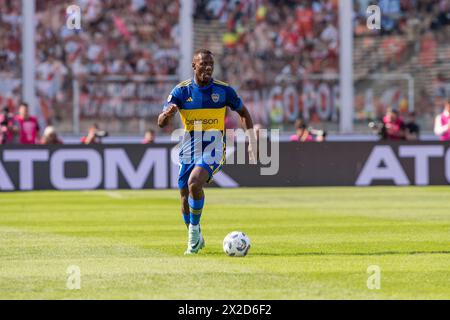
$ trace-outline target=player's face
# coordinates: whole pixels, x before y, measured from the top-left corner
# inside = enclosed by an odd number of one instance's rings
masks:
[[[211,80],[213,71],[214,69],[214,60],[212,56],[213,55],[204,54],[200,54],[195,57],[193,64],[193,68],[197,79],[201,81],[203,83],[207,83]]]

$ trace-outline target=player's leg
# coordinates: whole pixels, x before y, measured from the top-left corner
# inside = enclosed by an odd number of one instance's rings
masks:
[[[188,199],[190,214],[189,234],[188,247],[186,254],[196,253],[204,246],[204,242],[201,235],[200,230],[200,220],[204,203],[204,194],[203,187],[210,178],[210,173],[204,168],[200,166],[196,166],[192,171],[189,178],[188,183],[189,196]]]
[[[186,187],[182,189],[180,189],[181,201],[181,210],[183,217],[184,222],[188,230],[189,230],[190,220],[190,210],[189,203],[188,198],[189,200],[189,189],[186,185]],[[200,226],[199,231],[200,231],[201,245],[200,249],[201,249],[206,246],[205,245],[205,241],[201,232],[201,228]]]
[[[189,194],[188,181],[191,173],[195,166],[194,164],[180,164],[179,174],[178,181],[178,187],[180,191],[181,203],[181,212],[185,223],[187,228],[189,228],[190,218],[190,213],[188,200],[189,198]]]
[[[204,203],[204,193],[203,188],[205,184],[206,184],[210,177],[210,173],[204,168],[200,166],[196,166],[192,171],[189,178],[188,182],[189,196],[188,200],[190,211],[190,224],[197,225],[199,224]]]
[[[181,189],[180,188],[181,204],[181,210],[184,222],[187,228],[189,229],[190,219],[190,214],[188,198],[189,198],[189,189],[187,186]]]

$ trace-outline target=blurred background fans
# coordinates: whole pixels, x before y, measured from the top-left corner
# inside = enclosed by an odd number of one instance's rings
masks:
[[[413,111],[423,139],[433,139],[433,120],[443,109],[446,98],[450,96],[450,0],[410,1],[406,0],[352,1],[353,34],[341,34],[338,0],[281,1],[273,0],[187,0],[182,2],[167,0],[36,0],[18,1],[0,0],[0,105],[16,115],[26,89],[35,96],[34,101],[29,101],[31,114],[37,115],[41,129],[50,125],[68,141],[76,141],[95,124],[112,135],[104,141],[120,137],[129,137],[131,141],[140,142],[145,132],[152,127],[164,101],[172,86],[190,76],[190,55],[196,48],[207,47],[216,55],[215,77],[236,87],[251,112],[253,119],[264,128],[279,128],[285,140],[295,133],[295,121],[300,118],[315,130],[323,131],[336,140],[342,132],[373,138],[372,128],[381,124],[388,110],[396,110],[404,122]],[[34,90],[24,88],[22,56],[26,57],[23,36],[27,34],[23,3],[35,5],[30,14],[34,17],[35,26],[31,34],[34,40]],[[352,72],[354,87],[353,104],[341,106],[340,72]],[[381,30],[369,30],[366,25],[367,5],[377,3],[382,11]],[[71,3],[81,7],[81,30],[68,30],[66,9]],[[353,40],[351,69],[342,67],[341,37]],[[341,118],[344,114],[352,124],[343,129]],[[239,125],[230,112],[228,126]],[[157,136],[163,139],[174,128],[169,128]],[[350,113],[342,113],[343,107],[350,109]]]

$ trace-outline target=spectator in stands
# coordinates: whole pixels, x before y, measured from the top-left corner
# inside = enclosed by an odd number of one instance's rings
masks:
[[[388,140],[405,140],[405,126],[404,122],[399,115],[398,110],[394,109],[388,109],[387,113],[383,119],[383,123],[386,131],[385,138]]]
[[[445,99],[447,96],[447,86],[449,82],[450,84],[450,79],[446,79],[448,78],[442,73],[438,73],[432,83],[433,93],[433,97],[439,100],[445,101]],[[440,108],[441,104],[439,104]]]
[[[68,89],[61,87],[71,85],[65,78],[72,72],[77,75],[112,75],[142,72],[148,75],[176,75],[179,55],[179,46],[177,33],[179,20],[179,1],[165,0],[125,0],[109,1],[91,0],[76,1],[81,9],[84,20],[82,32],[65,28],[67,1],[59,0],[36,1],[36,42],[37,76],[42,83],[37,84],[39,90],[50,87],[51,96],[55,95],[54,91]],[[15,76],[20,76],[21,1],[0,0],[0,72],[7,72]],[[138,57],[147,57],[146,61],[137,63]]]
[[[441,141],[450,141],[450,98],[448,98],[445,104],[443,112],[435,118],[435,122],[434,129],[435,134],[439,136]]]
[[[406,140],[413,141],[419,140],[420,136],[420,127],[416,122],[416,113],[411,111],[408,115],[408,120],[405,126],[405,136]]]
[[[144,138],[142,142],[142,144],[153,144],[155,141],[156,134],[155,131],[156,130],[150,129],[145,132]]]
[[[398,20],[400,16],[401,11],[400,4],[400,0],[380,0],[378,4],[381,8],[381,12],[383,12],[381,24],[381,32],[384,33],[389,34],[396,30]]]
[[[63,144],[62,140],[59,138],[57,133],[54,127],[52,126],[47,126],[44,131],[40,141],[41,146],[42,145],[58,145]]]
[[[102,138],[108,136],[108,132],[100,130],[98,126],[95,122],[89,129],[87,136],[83,136],[81,139],[81,143],[84,144],[88,145],[95,144],[101,144],[102,142]]]
[[[8,107],[4,107],[3,111],[0,115],[0,145],[13,143],[14,139],[14,134],[17,129],[14,125],[15,123],[13,114],[11,114]]]
[[[435,30],[439,29],[445,26],[450,24],[450,1],[446,0],[441,0],[439,4],[436,5],[433,9],[433,14],[434,14],[430,25],[430,29]]]
[[[112,75],[130,75],[137,74],[151,77],[157,75],[176,75],[179,58],[179,19],[180,1],[166,0],[76,0],[81,8],[84,23],[82,32],[65,28],[67,0],[36,1],[36,44],[37,88],[43,105],[50,105],[51,117],[61,117],[59,123],[70,121],[69,112],[63,108],[66,95],[70,95],[72,75],[82,79],[90,75],[101,77]],[[196,19],[216,20],[223,24],[223,30],[230,29],[230,36],[223,46],[222,55],[218,57],[217,76],[246,90],[259,90],[274,85],[273,79],[288,77],[280,71],[294,58],[295,62],[290,69],[290,76],[307,76],[313,73],[337,73],[339,45],[337,18],[338,14],[338,0],[285,0],[195,0],[196,8],[194,15]],[[402,39],[387,42],[395,55],[394,61],[386,48],[382,54],[378,53],[377,41],[367,52],[388,58],[373,59],[363,54],[364,60],[373,61],[374,65],[362,68],[364,75],[387,65],[406,67],[403,62],[404,52],[403,48],[416,47],[424,52],[425,63],[439,63],[440,54],[435,43],[440,39],[437,35],[424,42],[420,38],[432,29],[432,34],[449,26],[450,0],[409,1],[405,0],[356,0],[354,19],[355,33],[368,38],[385,32],[394,35],[405,33],[406,29],[413,29],[407,44]],[[0,0],[0,76],[20,77],[21,5],[20,1]],[[383,11],[382,31],[368,30],[366,12],[368,5],[378,3]],[[442,44],[448,37],[448,30],[443,30]]]
[[[310,142],[315,141],[313,137],[310,133],[305,122],[301,119],[297,119],[295,123],[295,134],[290,137],[290,141],[295,142]]]
[[[19,107],[19,114],[15,117],[15,121],[17,122],[19,134],[19,140],[20,144],[24,144],[28,145],[37,143],[39,138],[39,126],[37,118],[29,114],[29,108],[28,103],[22,102]]]

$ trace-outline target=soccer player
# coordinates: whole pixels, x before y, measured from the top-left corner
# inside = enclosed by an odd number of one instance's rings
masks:
[[[212,78],[214,67],[214,57],[211,51],[202,49],[195,52],[192,63],[194,78],[179,83],[172,91],[169,96],[162,112],[158,118],[158,126],[165,127],[171,119],[179,110],[185,133],[180,150],[180,166],[178,182],[181,198],[181,208],[184,220],[188,230],[188,245],[185,254],[195,254],[206,245],[200,229],[200,220],[205,200],[203,188],[221,168],[225,160],[225,140],[224,127],[226,107],[238,113],[245,128],[253,134],[253,125],[251,117],[247,109],[232,87],[221,81]],[[249,143],[249,151],[250,161],[256,161],[254,143]]]

